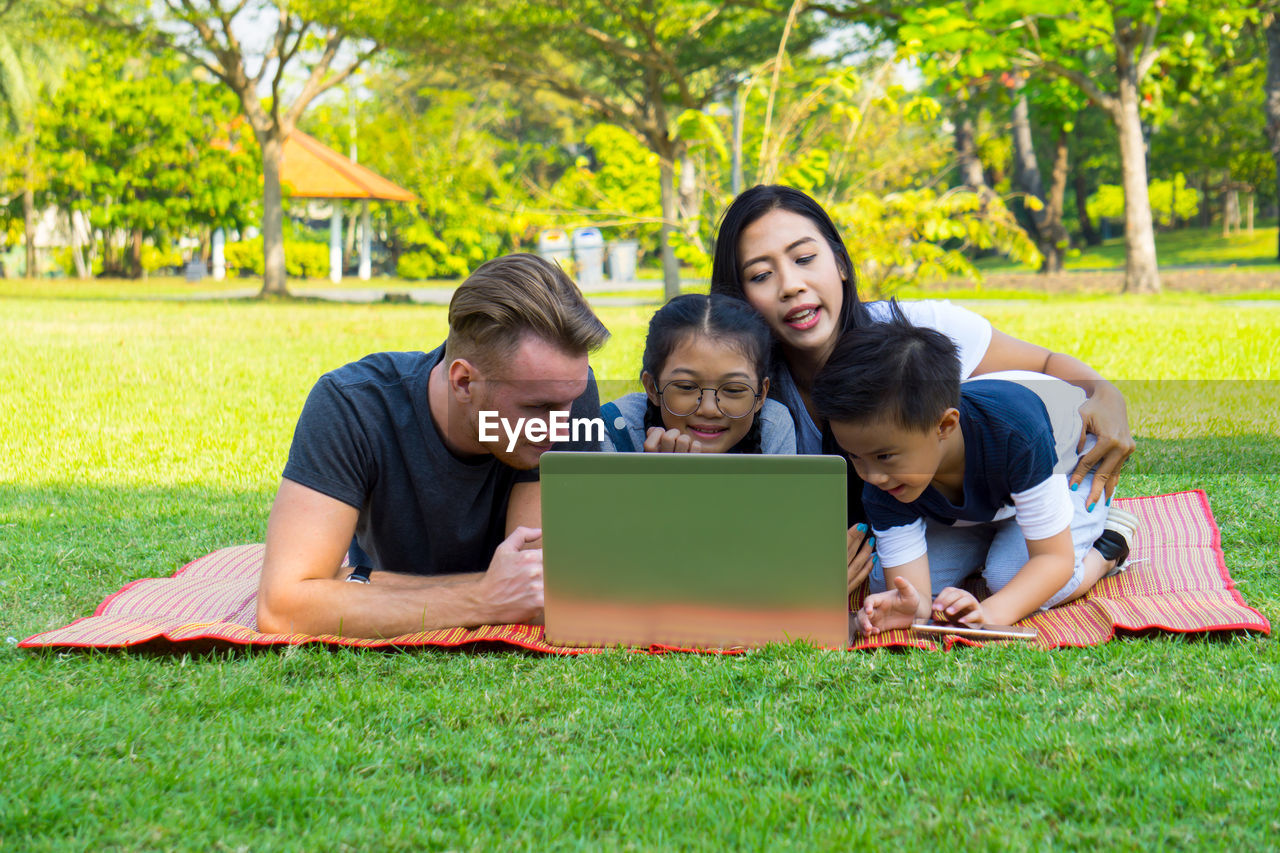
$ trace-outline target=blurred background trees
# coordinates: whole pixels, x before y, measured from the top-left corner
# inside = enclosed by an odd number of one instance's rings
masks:
[[[229,266],[263,278],[263,292],[281,292],[287,276],[314,275],[323,257],[323,215],[271,182],[279,145],[295,125],[415,193],[415,203],[372,205],[377,271],[410,279],[457,279],[486,259],[512,250],[535,250],[542,230],[594,225],[610,240],[637,240],[645,274],[662,276],[668,293],[708,271],[718,217],[739,189],[760,182],[785,182],[811,193],[838,219],[868,291],[886,293],[905,283],[974,274],[974,260],[997,253],[1052,273],[1075,248],[1125,235],[1133,290],[1159,288],[1154,230],[1215,226],[1230,231],[1276,215],[1280,106],[1280,47],[1272,4],[1110,0],[992,0],[975,8],[959,3],[646,0],[419,2],[415,0],[113,0],[0,0],[0,256],[5,274],[141,275],[208,256],[214,230],[230,233]],[[38,252],[35,235],[46,231],[59,248]],[[355,217],[348,217],[347,254],[353,256]]]

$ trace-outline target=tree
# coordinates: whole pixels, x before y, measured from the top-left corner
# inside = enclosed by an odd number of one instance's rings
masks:
[[[406,278],[462,277],[484,261],[510,251],[526,248],[538,225],[550,219],[534,213],[535,179],[548,186],[569,163],[568,155],[560,156],[560,115],[548,111],[525,94],[487,78],[463,78],[439,68],[419,69],[395,68],[364,80],[358,99],[319,105],[305,119],[306,130],[339,150],[347,150],[357,135],[360,162],[404,185],[418,197],[413,203],[380,206],[374,213],[385,230],[392,253],[391,266]]]
[[[680,216],[676,182],[678,166],[683,187],[690,185],[692,163],[684,158],[688,146],[678,132],[682,115],[699,111],[731,90],[736,74],[775,54],[784,29],[792,29],[792,43],[802,46],[813,40],[817,28],[794,20],[801,0],[790,7],[781,0],[713,2],[706,0],[491,0],[483,4],[459,4],[446,16],[425,15],[417,0],[389,0],[366,10],[363,32],[376,39],[385,40],[433,62],[442,59],[484,71],[498,79],[531,90],[552,92],[577,105],[595,119],[627,129],[657,155],[662,207],[661,246],[666,294],[679,293],[679,267],[672,243]]]
[[[1270,145],[1270,150],[1276,170],[1275,174],[1277,198],[1277,203],[1280,204],[1280,9],[1273,5],[1266,11],[1265,28],[1268,58],[1265,88],[1265,106],[1266,124]],[[1278,236],[1277,257],[1280,258],[1280,238]]]
[[[135,278],[143,273],[142,253],[144,238],[163,243],[197,228],[241,228],[249,221],[257,190],[249,147],[227,137],[236,109],[232,96],[221,87],[195,81],[189,68],[168,54],[159,56],[141,51],[86,45],[84,62],[69,73],[64,87],[40,113],[38,146],[48,168],[47,193],[59,206],[84,212],[93,226],[107,235],[108,252],[113,232],[129,235],[128,274]]]
[[[22,200],[23,230],[25,234],[27,276],[38,274],[37,254],[35,248],[37,161],[34,139],[35,109],[41,95],[56,89],[69,53],[50,34],[47,21],[28,6],[8,2],[0,8],[0,141],[7,137],[15,151],[19,174],[16,184]],[[0,187],[11,181],[2,180],[7,176],[0,175]]]
[[[1125,289],[1140,292],[1158,292],[1160,285],[1147,188],[1146,142],[1143,130],[1143,108],[1153,100],[1152,70],[1159,67],[1163,75],[1179,63],[1184,66],[1204,49],[1206,32],[1227,40],[1239,28],[1240,10],[1212,6],[1199,0],[1085,0],[1000,0],[972,7],[957,2],[904,9],[900,35],[917,52],[950,57],[961,72],[975,77],[995,71],[1025,68],[1068,81],[1109,116],[1117,134],[1125,193],[1126,265]]]
[[[252,129],[261,153],[263,181],[262,228],[265,259],[262,294],[287,294],[283,226],[283,192],[279,176],[283,145],[310,104],[320,95],[347,80],[381,48],[377,42],[352,46],[339,4],[312,0],[162,0],[155,4],[155,17],[121,5],[126,0],[66,0],[91,21],[149,35],[155,43],[176,49],[207,70],[236,94],[241,112]],[[246,33],[269,33],[260,54],[243,41]],[[296,92],[288,93],[290,69],[302,70],[305,76]],[[355,54],[342,63],[338,58],[344,46]],[[315,15],[322,15],[327,23],[321,26]]]

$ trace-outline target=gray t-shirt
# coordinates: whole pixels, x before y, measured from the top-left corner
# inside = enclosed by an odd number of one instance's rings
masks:
[[[518,471],[489,455],[461,458],[452,454],[444,444],[428,409],[429,372],[443,358],[443,346],[431,352],[387,352],[374,354],[325,374],[314,386],[299,418],[283,476],[360,510],[351,562],[396,572],[433,575],[484,570],[505,535],[507,502],[514,483],[538,480],[538,470]],[[599,416],[598,392],[592,374],[586,392],[573,403],[571,418]],[[559,450],[598,450],[594,441],[556,445]]]
[[[792,416],[783,405],[767,398],[757,417],[761,423],[761,452],[765,454],[796,454],[796,438]],[[635,392],[613,401],[618,408],[623,422],[611,424],[615,429],[625,431],[631,442],[631,450],[637,452],[642,451],[645,437],[644,421],[648,397],[642,392]],[[613,452],[618,450],[607,429],[601,449],[606,452]]]

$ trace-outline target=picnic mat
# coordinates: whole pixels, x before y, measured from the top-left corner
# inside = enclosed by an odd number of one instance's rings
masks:
[[[257,544],[225,548],[193,561],[170,577],[135,580],[103,601],[92,616],[22,640],[20,648],[65,648],[130,649],[183,652],[238,646],[263,647],[310,644],[376,648],[513,646],[544,653],[577,654],[599,650],[557,647],[544,642],[542,626],[503,625],[421,632],[388,639],[367,639],[296,634],[266,634],[256,631],[256,596],[264,546]],[[1021,624],[1038,628],[1038,644],[1045,648],[1088,646],[1107,641],[1121,631],[1161,630],[1178,633],[1247,630],[1269,633],[1269,620],[1244,603],[1224,563],[1219,532],[1203,490],[1116,500],[1142,521],[1131,552],[1132,567],[1125,573],[1103,580],[1083,599],[1027,618]],[[862,639],[852,648],[911,647],[942,650],[956,644],[980,645],[960,638],[935,639],[903,630]],[[654,646],[648,652],[689,651],[673,647]]]

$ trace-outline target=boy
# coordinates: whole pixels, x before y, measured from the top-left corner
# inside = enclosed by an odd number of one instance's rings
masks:
[[[877,543],[879,566],[871,575],[872,590],[859,614],[860,628],[867,634],[908,626],[918,616],[971,625],[1014,623],[1032,613],[1082,596],[1102,577],[1122,569],[1137,518],[1123,512],[1104,503],[1085,506],[1093,474],[1076,491],[1068,488],[1068,476],[1089,444],[1077,452],[1084,392],[1064,382],[1029,373],[990,374],[962,383],[955,345],[942,333],[912,326],[894,305],[891,320],[861,329],[842,340],[813,384],[814,404],[864,483],[863,504]],[[983,600],[956,587],[979,568],[992,594]]]

